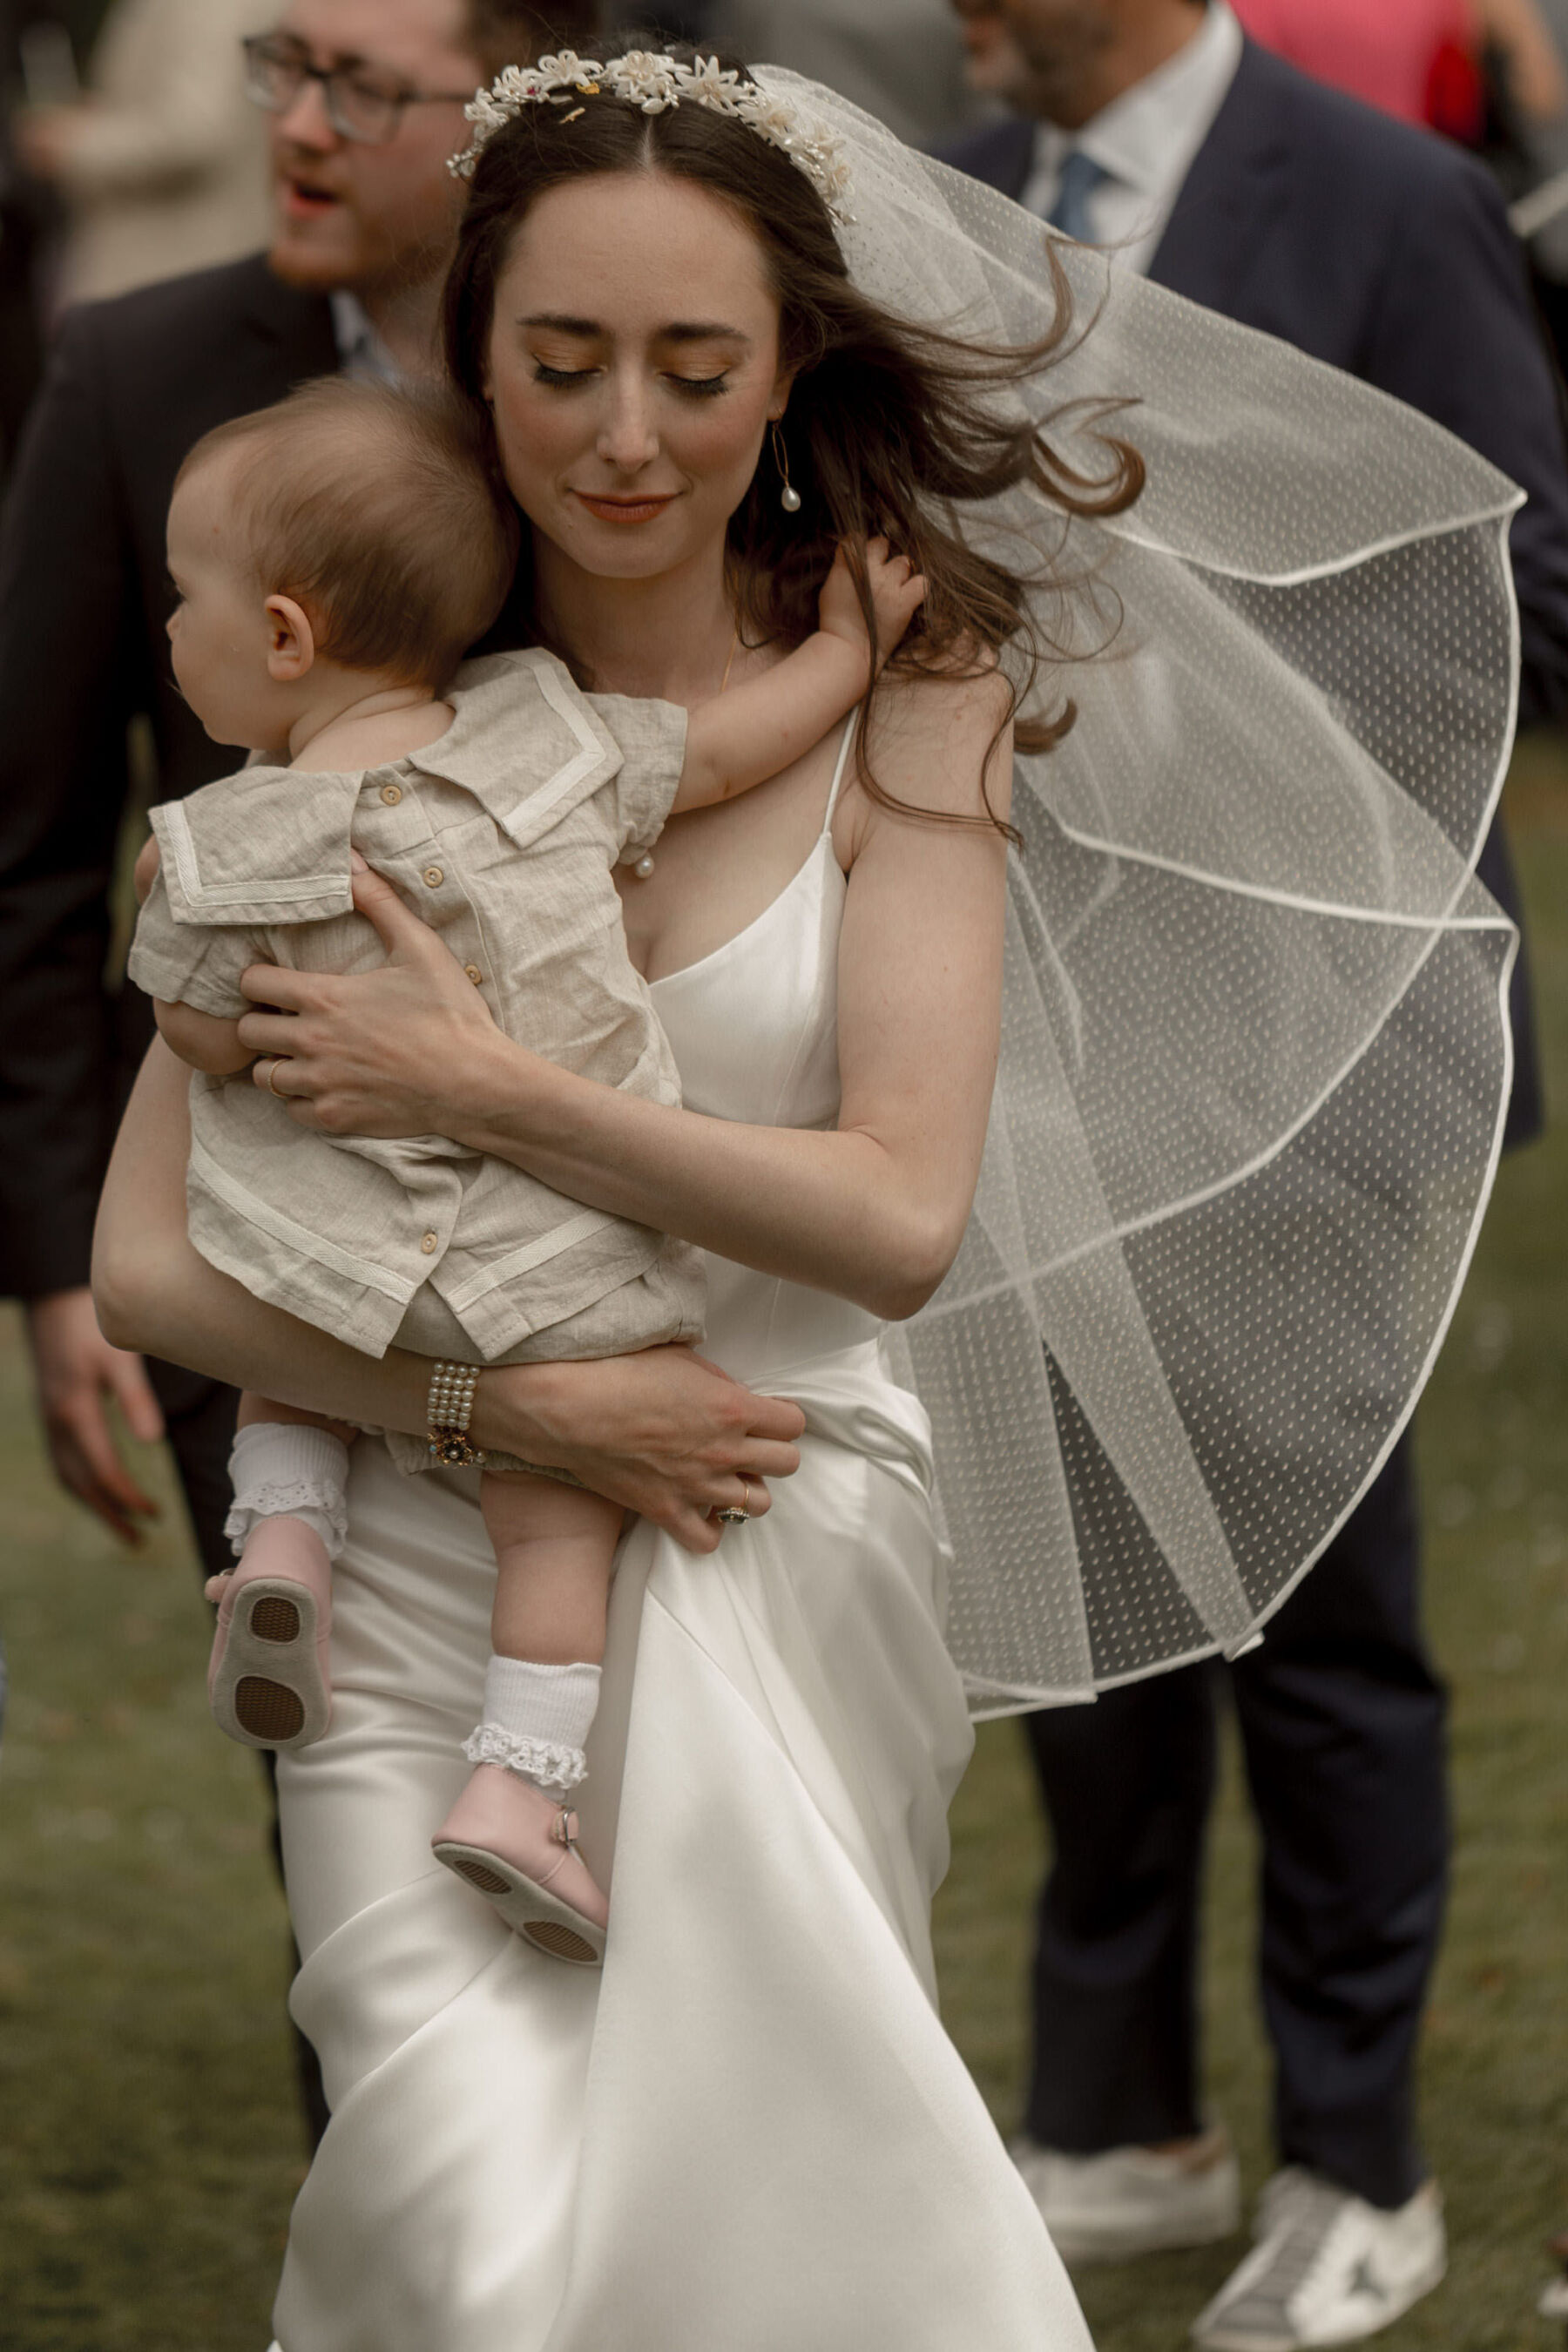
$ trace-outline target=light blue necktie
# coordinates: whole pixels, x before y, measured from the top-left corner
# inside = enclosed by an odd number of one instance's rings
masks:
[[[1062,163],[1057,199],[1048,215],[1048,225],[1078,242],[1093,242],[1089,209],[1090,199],[1100,185],[1111,176],[1105,168],[1081,149],[1074,148],[1068,152]]]

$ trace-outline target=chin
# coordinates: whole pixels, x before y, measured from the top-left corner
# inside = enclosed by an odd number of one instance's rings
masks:
[[[287,224],[278,230],[268,254],[268,265],[273,275],[288,285],[304,291],[326,293],[353,285],[364,275],[363,258],[354,239],[338,236],[319,239],[302,236]]]

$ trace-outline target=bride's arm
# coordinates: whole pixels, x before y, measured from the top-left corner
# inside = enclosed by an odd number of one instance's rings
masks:
[[[422,1433],[429,1364],[399,1349],[375,1360],[251,1296],[200,1256],[187,1239],[184,1202],[189,1073],[160,1040],[151,1049],[126,1111],[104,1192],[94,1244],[93,1289],[104,1331],[115,1344],[141,1349],[285,1402],[358,1423]],[[587,1486],[658,1521],[691,1549],[711,1550],[721,1533],[705,1513],[738,1500],[763,1506],[757,1488],[737,1489],[737,1473],[755,1481],[788,1475],[796,1466],[800,1411],[781,1400],[759,1398],[685,1349],[668,1348],[601,1362],[492,1367],[479,1386],[471,1425],[476,1440],[547,1466],[569,1468]]]
[[[894,1318],[914,1313],[942,1280],[963,1233],[983,1149],[996,1061],[1005,891],[1005,844],[994,829],[920,822],[860,796],[839,962],[840,1122],[832,1133],[747,1126],[664,1107],[577,1077],[528,1053],[494,1029],[443,947],[384,885],[370,885],[360,900],[391,950],[385,971],[342,982],[268,972],[258,979],[289,1011],[245,1016],[242,1034],[253,1051],[294,1055],[285,1085],[299,1119],[338,1132],[444,1132],[474,1149],[511,1160],[573,1198],[674,1234],[763,1271],[816,1286]],[[982,813],[981,772],[1004,709],[1004,688],[990,677],[964,683],[924,681],[900,688],[875,748],[878,780],[914,807],[973,816]],[[1004,736],[988,772],[993,806],[1005,811],[1011,745]],[[342,991],[354,991],[354,1021],[342,1018]]]

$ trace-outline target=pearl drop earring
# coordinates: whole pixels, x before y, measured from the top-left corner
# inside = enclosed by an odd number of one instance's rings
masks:
[[[790,480],[786,451],[778,424],[774,422],[772,426],[773,446],[776,463],[783,480],[780,500],[783,509],[787,513],[793,515],[800,511],[803,502],[800,493],[795,489]]]

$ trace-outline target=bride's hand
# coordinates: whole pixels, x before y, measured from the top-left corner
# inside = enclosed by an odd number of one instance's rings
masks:
[[[791,1475],[799,1465],[796,1444],[805,1423],[799,1407],[782,1399],[757,1396],[689,1348],[668,1345],[627,1356],[588,1361],[488,1369],[477,1390],[469,1430],[478,1443],[549,1466],[568,1469],[585,1486],[661,1526],[693,1552],[711,1552],[724,1531],[710,1514],[738,1505],[759,1517],[771,1507],[764,1481]]]
[[[254,965],[242,975],[241,988],[259,1009],[243,1015],[237,1026],[240,1044],[258,1056],[253,1080],[285,1100],[296,1123],[326,1133],[389,1138],[449,1132],[466,1090],[474,1092],[488,1052],[500,1047],[521,1063],[530,1058],[502,1037],[473,979],[439,938],[355,853],[353,889],[356,907],[374,926],[387,952],[384,965],[349,977]]]

